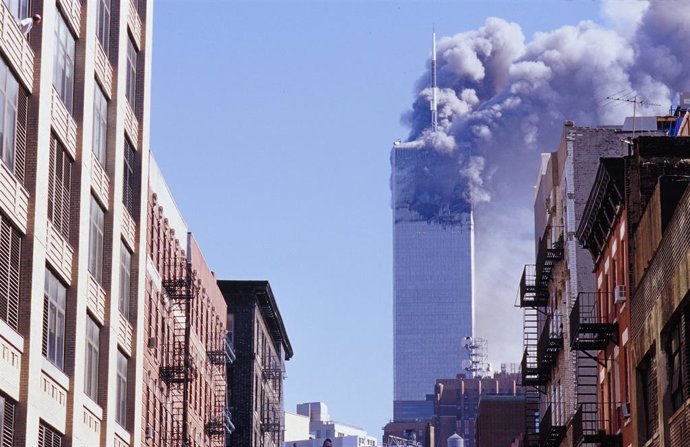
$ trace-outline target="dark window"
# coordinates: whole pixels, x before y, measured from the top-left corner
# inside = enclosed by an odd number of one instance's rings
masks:
[[[39,434],[38,447],[62,447],[62,436],[56,431],[46,426],[41,423],[39,426]]]
[[[89,315],[86,320],[86,348],[85,371],[85,387],[84,391],[94,402],[98,402],[98,385],[99,363],[100,328]]]
[[[92,150],[100,164],[104,168],[106,167],[107,145],[107,111],[108,103],[103,93],[98,85],[95,85],[94,102],[93,140],[92,146]]]
[[[91,197],[90,214],[89,239],[89,254],[88,263],[89,271],[98,282],[102,284],[103,260],[104,223],[104,212],[93,196]]]
[[[642,442],[650,440],[656,431],[657,423],[657,394],[656,377],[655,358],[652,353],[643,360],[638,368],[639,379],[642,391],[641,408],[643,419],[643,424],[640,431],[643,437]]]
[[[136,156],[136,152],[133,146],[125,138],[124,170],[123,175],[123,204],[132,217],[136,217],[137,187],[136,175],[137,171],[136,166],[137,161]]]
[[[119,304],[119,310],[121,314],[127,318],[129,318],[129,306],[131,290],[131,254],[123,242],[121,242],[120,271],[120,281]]]
[[[3,163],[13,172],[15,168],[15,153],[19,95],[19,86],[18,82],[5,63],[0,60],[0,151]]]
[[[3,1],[16,21],[18,22],[25,18],[29,15],[28,12],[28,0],[3,0]]]
[[[10,225],[7,219],[0,217],[0,318],[15,330],[18,329],[19,295],[20,262],[21,244],[21,237],[19,232]]]
[[[62,14],[59,11],[56,15],[56,20],[54,32],[54,37],[55,41],[54,50],[53,84],[58,94],[69,112],[72,113],[73,109],[74,69],[75,51],[75,40]]]
[[[44,311],[43,324],[44,328],[43,343],[43,355],[60,369],[64,369],[65,321],[66,293],[66,289],[54,275],[50,270],[46,269],[45,274],[44,305]]]
[[[115,421],[122,427],[126,428],[127,418],[126,416],[127,412],[127,375],[128,361],[122,352],[118,351],[117,366],[116,393],[116,408]]]
[[[97,38],[106,54],[109,54],[110,23],[111,5],[111,0],[98,0],[97,9]]]
[[[13,447],[14,445],[13,441],[14,423],[14,415],[15,404],[11,401],[0,394],[0,447]]]
[[[684,404],[684,380],[682,368],[682,349],[681,322],[679,319],[672,327],[668,335],[666,346],[666,350],[668,365],[669,390],[671,398],[672,408],[674,412]]]
[[[51,136],[50,159],[50,167],[48,209],[48,218],[56,229],[69,241],[71,198],[70,192],[72,161],[64,148],[57,140],[54,136]]]
[[[128,40],[127,53],[127,64],[126,93],[126,97],[133,111],[136,111],[136,85],[137,63],[137,58],[138,54],[134,45],[130,37]]]

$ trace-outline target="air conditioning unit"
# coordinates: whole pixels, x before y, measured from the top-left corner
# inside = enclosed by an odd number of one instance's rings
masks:
[[[626,418],[626,419],[631,417],[630,404],[629,402],[626,402],[622,404],[621,411],[623,417]]]
[[[624,303],[626,300],[626,293],[625,286],[623,285],[616,285],[614,289],[614,302],[617,303]]]
[[[145,432],[145,438],[148,439],[153,439],[154,435],[154,428],[151,426],[147,426]]]
[[[158,341],[157,337],[150,337],[149,336],[147,345],[149,349],[153,349],[157,347],[158,343]]]

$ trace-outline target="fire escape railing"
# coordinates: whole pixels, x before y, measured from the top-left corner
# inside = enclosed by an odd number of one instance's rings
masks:
[[[604,403],[590,402],[592,403],[580,403],[573,418],[573,446],[578,447],[592,444],[601,447],[621,447],[622,443],[622,435],[614,433],[614,424],[617,414],[613,412],[614,406]]]
[[[556,421],[552,411],[552,404],[550,404],[547,409],[542,418],[539,427],[539,443],[540,447],[558,447],[566,434],[567,428],[560,421]]]
[[[558,358],[558,354],[564,346],[562,329],[560,328],[554,330],[551,326],[551,319],[549,318],[544,325],[539,338],[537,346],[537,356],[539,364],[545,368],[551,369],[557,364]]]
[[[582,351],[598,351],[606,348],[610,342],[618,343],[618,323],[609,319],[606,313],[598,311],[602,300],[608,300],[610,295],[598,292],[593,293],[585,292],[579,293],[569,317],[570,321],[570,332],[571,348]]]

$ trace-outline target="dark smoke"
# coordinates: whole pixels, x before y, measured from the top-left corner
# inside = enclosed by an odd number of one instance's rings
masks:
[[[483,301],[499,299],[512,305],[520,266],[531,259],[532,193],[539,166],[539,153],[555,150],[558,146],[564,120],[572,120],[579,126],[621,125],[625,116],[632,116],[632,104],[604,100],[608,96],[638,97],[664,106],[656,109],[638,109],[638,114],[661,114],[667,111],[676,93],[690,89],[690,11],[686,0],[603,0],[601,9],[609,27],[589,21],[537,34],[527,42],[519,25],[490,17],[481,28],[440,39],[437,49],[439,97],[439,128],[437,132],[430,131],[430,63],[416,84],[417,95],[412,107],[401,119],[411,129],[405,146],[434,151],[445,168],[437,165],[424,177],[410,175],[410,203],[425,202],[430,194],[439,197],[462,197],[476,207],[477,229],[477,285],[478,319],[481,327]],[[498,342],[519,343],[497,333]],[[491,318],[502,318],[491,305]],[[470,152],[458,149],[466,145],[471,148]]]

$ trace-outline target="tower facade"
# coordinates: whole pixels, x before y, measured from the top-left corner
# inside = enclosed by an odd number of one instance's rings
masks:
[[[457,187],[447,184],[457,180],[451,159],[431,149],[415,148],[403,143],[393,147],[391,156],[392,176],[394,301],[394,420],[423,418],[413,413],[414,401],[423,401],[426,395],[432,393],[436,379],[455,376],[463,367],[463,361],[470,358],[462,344],[464,338],[473,335],[474,317],[473,290],[473,263],[474,239],[472,207],[457,193],[450,197],[443,191],[458,191]]]

